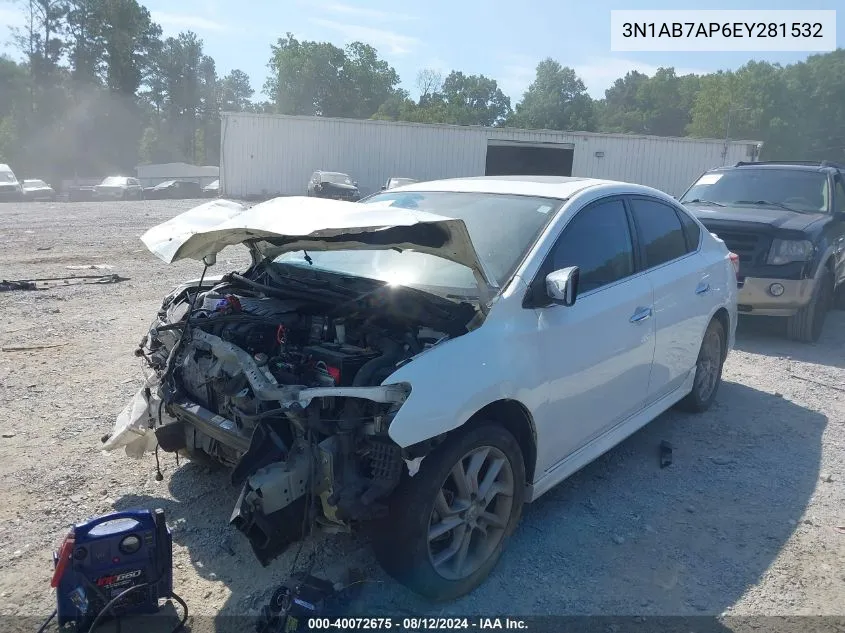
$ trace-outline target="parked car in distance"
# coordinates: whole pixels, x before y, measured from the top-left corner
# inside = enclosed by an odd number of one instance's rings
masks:
[[[815,342],[820,338],[827,313],[835,302],[845,309],[845,166],[827,162],[786,162],[743,163],[714,169],[702,175],[679,199],[708,229],[725,241],[729,249],[738,254],[744,282],[738,297],[738,309],[742,315],[783,317],[788,337],[803,342]]]
[[[313,173],[307,187],[306,196],[354,201],[360,200],[360,193],[358,187],[358,183],[352,180],[349,175],[338,172],[331,172],[318,170]]]
[[[181,199],[202,198],[202,190],[198,182],[183,180],[169,180],[159,183],[154,186],[144,188],[144,197],[147,199]]]
[[[56,201],[56,192],[51,186],[42,180],[34,179],[27,179],[22,182],[23,195],[25,200],[32,201]]]
[[[68,199],[70,202],[91,201],[95,199],[95,185],[73,185],[68,188]]]
[[[393,177],[389,178],[385,185],[384,184],[381,188],[382,191],[392,189],[401,186],[418,182],[416,179]]]
[[[138,179],[130,177],[114,176],[104,178],[101,184],[94,186],[94,199],[142,200],[144,196],[144,191]]]
[[[220,192],[219,191],[219,179],[216,179],[202,188],[202,193],[203,197],[218,197]]]
[[[21,184],[8,164],[0,164],[0,201],[19,201],[23,199],[23,192]]]
[[[166,296],[136,354],[150,364],[149,380],[120,415],[103,448],[137,457],[154,447],[227,466],[241,492],[230,522],[248,538],[258,559],[265,565],[300,537],[305,514],[330,530],[345,531],[369,521],[377,558],[392,576],[431,599],[454,599],[476,588],[490,572],[521,517],[523,504],[534,500],[676,404],[696,413],[709,409],[717,395],[724,361],[735,342],[737,275],[733,254],[672,197],[646,186],[590,179],[522,176],[465,178],[413,184],[354,203],[301,197],[280,197],[249,207],[223,200],[209,202],[148,230],[141,241],[166,264],[189,257],[211,265],[222,248],[242,242],[249,244],[254,260],[247,272],[182,284]]]

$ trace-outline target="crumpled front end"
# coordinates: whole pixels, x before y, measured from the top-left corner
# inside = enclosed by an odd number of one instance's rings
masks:
[[[386,286],[367,294],[385,296],[365,304],[326,293],[324,284],[307,291],[298,283],[279,291],[258,273],[247,278],[232,273],[201,288],[194,284],[182,287],[168,296],[135,354],[145,360],[148,374],[145,383],[119,415],[113,431],[102,447],[109,452],[123,448],[126,454],[136,458],[157,449],[199,460],[210,460],[229,468],[232,482],[241,491],[230,521],[248,537],[259,560],[266,565],[315,521],[327,530],[348,531],[354,523],[379,518],[387,511],[386,498],[398,486],[406,462],[418,457],[399,447],[388,435],[389,424],[410,393],[409,384],[389,384],[390,373],[427,349],[452,336],[459,336],[477,313],[474,307],[441,299],[431,306],[418,292],[411,295],[417,301],[386,301],[384,297],[401,291]]]

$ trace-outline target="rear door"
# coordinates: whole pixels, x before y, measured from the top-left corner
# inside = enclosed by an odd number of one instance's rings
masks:
[[[650,404],[680,387],[696,363],[703,332],[709,315],[713,292],[710,276],[699,248],[701,237],[700,227],[682,210],[659,199],[646,196],[631,196],[629,202],[637,232],[640,249],[640,260],[653,288],[656,341],[654,360],[646,403]]]

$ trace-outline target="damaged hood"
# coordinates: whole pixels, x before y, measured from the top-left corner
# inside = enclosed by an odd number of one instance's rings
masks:
[[[216,200],[205,203],[148,230],[141,238],[151,252],[166,263],[184,259],[198,259],[217,253],[229,246],[245,243],[253,244],[261,253],[279,254],[303,250],[325,251],[336,250],[410,250],[434,255],[469,267],[477,279],[482,298],[497,286],[480,261],[463,220],[392,206],[388,203],[359,203],[308,197],[280,197],[247,208],[241,204],[226,200]]]

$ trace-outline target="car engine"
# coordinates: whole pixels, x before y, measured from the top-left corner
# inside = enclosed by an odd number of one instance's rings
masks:
[[[341,297],[295,285],[280,290],[263,277],[260,282],[232,273],[210,287],[186,287],[166,298],[155,321],[135,353],[145,359],[154,374],[144,396],[158,448],[197,460],[209,460],[230,468],[232,483],[242,489],[230,521],[248,537],[257,557],[265,566],[314,523],[329,531],[349,531],[355,523],[380,517],[387,511],[384,500],[399,483],[405,460],[413,458],[392,441],[386,432],[391,419],[409,393],[410,386],[383,384],[396,368],[432,346],[470,330],[477,315],[476,307],[405,288],[376,284],[366,290]]]

